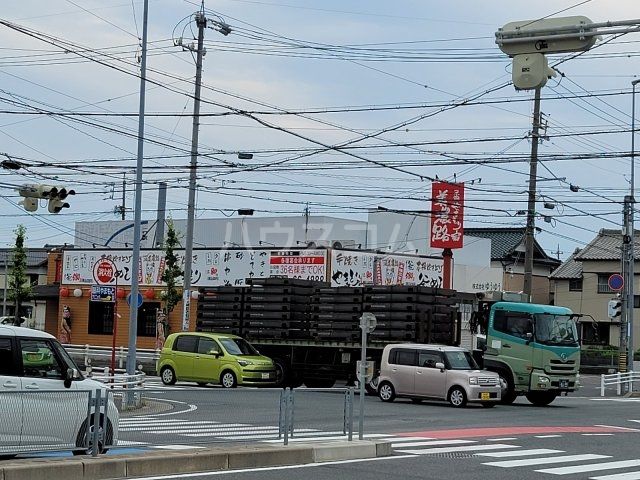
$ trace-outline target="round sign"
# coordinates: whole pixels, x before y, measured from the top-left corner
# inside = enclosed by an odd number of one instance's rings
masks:
[[[623,289],[624,285],[624,281],[623,277],[619,274],[612,274],[608,279],[608,285],[611,290],[618,291]]]
[[[103,258],[97,261],[94,266],[93,271],[93,275],[96,283],[101,284],[108,284],[112,282],[115,276],[116,270],[116,266],[112,260]]]
[[[142,306],[143,302],[143,297],[141,293],[138,293],[137,298],[137,306],[138,308]],[[128,305],[131,306],[131,293],[129,293],[126,298]]]

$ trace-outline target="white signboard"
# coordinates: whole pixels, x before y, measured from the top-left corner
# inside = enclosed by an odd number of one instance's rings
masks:
[[[442,273],[443,263],[442,259],[396,254],[385,254],[355,251],[331,250],[331,286],[392,285],[402,285],[436,287],[442,287]]]
[[[230,285],[245,286],[247,278],[264,278],[276,276],[322,281],[327,281],[327,250],[280,250],[239,249],[235,250],[219,249],[193,249],[192,276],[191,284],[195,287]],[[128,250],[64,250],[61,284],[94,284],[94,267],[106,259],[111,261],[115,266],[111,279],[102,279],[101,284],[116,284],[124,286],[131,284],[132,275],[137,272],[139,284],[146,286],[161,286],[165,284],[161,280],[165,267],[164,251],[160,250],[141,250],[138,268],[132,266],[132,253]],[[175,251],[179,261],[184,265],[184,251]]]

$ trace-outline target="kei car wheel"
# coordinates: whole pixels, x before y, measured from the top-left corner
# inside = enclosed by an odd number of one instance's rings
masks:
[[[392,402],[395,398],[395,392],[394,388],[392,384],[388,382],[384,382],[380,384],[378,392],[379,398],[384,402]]]
[[[167,366],[166,366],[162,368],[161,373],[161,380],[164,385],[172,385],[176,383],[176,376],[174,371],[171,367]]]
[[[464,407],[467,402],[466,394],[464,390],[460,387],[455,386],[451,389],[449,393],[449,402],[452,406],[457,408]]]
[[[221,376],[221,385],[225,388],[233,388],[237,387],[237,381],[236,377],[234,373],[228,370],[224,372],[223,372]]]

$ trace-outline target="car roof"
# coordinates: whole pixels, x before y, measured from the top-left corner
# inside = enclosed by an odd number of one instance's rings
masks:
[[[13,326],[9,325],[0,325],[0,335],[7,336],[25,337],[44,338],[50,339],[51,338],[55,338],[54,336],[48,333],[38,330],[22,327]]]
[[[211,332],[176,332],[171,334],[173,336],[181,335],[196,336],[204,336],[217,339],[222,338],[242,338],[238,336],[231,334]]]
[[[424,349],[428,349],[442,351],[468,351],[468,349],[460,347],[454,346],[450,346],[435,344],[428,344],[406,343],[400,344],[393,344],[387,345],[386,349],[393,348],[403,348]]]

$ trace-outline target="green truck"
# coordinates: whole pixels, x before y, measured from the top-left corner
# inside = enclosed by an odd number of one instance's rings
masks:
[[[472,328],[477,327],[481,333],[478,337],[478,347],[474,351],[474,359],[485,369],[496,372],[500,375],[502,387],[502,404],[510,404],[520,395],[524,395],[533,405],[542,406],[550,404],[559,395],[574,391],[579,387],[580,347],[575,319],[580,316],[564,307],[527,303],[520,301],[501,301],[507,298],[506,292],[487,296],[479,302],[478,311],[472,321]]]

